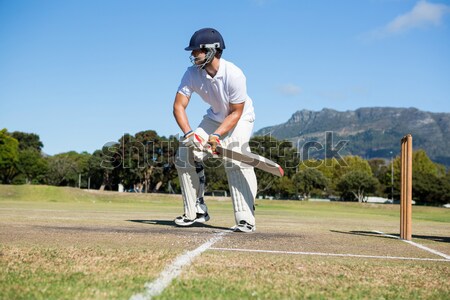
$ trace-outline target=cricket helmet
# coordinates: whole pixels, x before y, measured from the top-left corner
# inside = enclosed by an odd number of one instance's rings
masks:
[[[216,30],[212,28],[204,28],[195,32],[190,39],[189,46],[184,49],[190,51],[198,49],[221,49],[221,50],[225,49],[225,44],[223,39],[220,33]]]

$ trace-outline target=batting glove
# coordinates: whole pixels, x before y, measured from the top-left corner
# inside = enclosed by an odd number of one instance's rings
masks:
[[[199,135],[194,132],[192,130],[185,134],[185,138],[183,141],[184,145],[198,151],[203,151],[204,147],[206,143],[204,139]]]
[[[217,153],[216,151],[217,145],[221,145],[220,139],[220,135],[215,133],[214,133],[210,135],[209,136],[208,143],[211,147],[212,154],[213,153]]]

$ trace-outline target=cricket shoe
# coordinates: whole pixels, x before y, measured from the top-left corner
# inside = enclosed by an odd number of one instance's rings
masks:
[[[240,232],[247,233],[251,233],[256,231],[256,226],[254,225],[252,225],[243,220],[241,220],[238,225],[236,225],[230,228],[233,232]]]
[[[197,198],[196,207],[195,205],[197,215],[202,215],[207,214],[208,209],[206,204],[204,202],[203,198],[199,198],[198,200]]]
[[[197,212],[197,215],[195,219],[194,220],[188,219],[185,215],[177,217],[174,221],[176,225],[181,226],[189,226],[195,223],[204,223],[211,219],[208,213],[202,214],[198,214]]]
[[[198,212],[195,220],[195,222],[201,223],[204,223],[210,220],[210,217],[208,213],[207,212],[203,214],[200,214]]]

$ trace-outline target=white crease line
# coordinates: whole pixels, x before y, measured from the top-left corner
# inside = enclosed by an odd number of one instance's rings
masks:
[[[317,252],[298,252],[290,251],[268,250],[249,249],[227,248],[219,248],[211,247],[210,250],[226,251],[249,252],[267,253],[282,254],[306,255],[320,256],[341,257],[348,257],[365,258],[388,259],[405,260],[428,261],[433,261],[450,262],[450,260],[444,259],[420,258],[405,257],[385,256],[362,255],[352,254],[323,253]]]
[[[133,295],[129,300],[148,300],[155,296],[159,295],[163,292],[166,287],[168,287],[172,280],[178,277],[181,273],[183,267],[191,264],[195,257],[199,256],[200,254],[209,249],[212,245],[221,240],[223,236],[227,232],[219,232],[212,238],[197,248],[191,251],[186,252],[182,255],[176,258],[174,262],[166,267],[159,276],[158,278],[151,282],[147,282],[145,285],[145,292],[138,294]]]
[[[450,256],[443,253],[427,247],[417,243],[411,241],[400,239],[399,237],[391,235],[386,234],[380,231],[373,231],[373,232],[384,236],[393,238],[398,239],[412,245],[429,252],[445,258],[445,259],[450,260]]]

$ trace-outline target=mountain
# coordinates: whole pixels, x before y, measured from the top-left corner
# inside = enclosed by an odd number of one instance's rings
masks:
[[[325,132],[332,132],[333,141],[331,145],[335,146],[339,141],[344,140],[348,142],[339,154],[344,155],[350,154],[362,156],[367,159],[374,158],[383,158],[388,159],[400,153],[400,141],[403,136],[409,133],[413,135],[413,150],[424,149],[433,161],[450,166],[450,113],[433,113],[411,108],[371,107],[343,112],[325,108],[320,111],[303,110],[295,112],[289,120],[285,123],[260,129],[254,135],[271,135],[277,138],[292,141],[295,146],[301,148],[309,142],[325,143]]]

